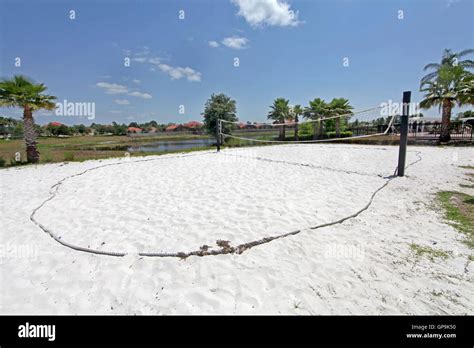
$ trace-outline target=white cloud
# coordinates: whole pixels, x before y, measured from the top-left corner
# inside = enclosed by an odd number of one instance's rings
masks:
[[[148,46],[144,46],[142,51],[136,52],[133,54],[136,56],[146,56],[148,55],[150,51],[149,52],[149,48]]]
[[[218,42],[214,41],[209,41],[208,43],[210,47],[216,48],[220,46]]]
[[[128,90],[126,86],[121,85],[113,83],[102,82],[98,82],[96,85],[99,87],[104,88],[106,94],[124,94],[128,93]]]
[[[149,58],[148,61],[150,63],[156,65],[160,64],[162,60],[160,57],[151,57],[153,58]]]
[[[298,19],[298,11],[295,12],[290,9],[290,4],[285,0],[231,0],[238,8],[237,16],[242,16],[252,27],[265,26],[265,25],[272,26],[296,26],[301,23]]]
[[[141,81],[137,79],[133,79],[132,81],[137,84],[140,84],[141,82]]]
[[[197,82],[201,81],[201,73],[196,71],[189,67],[174,67],[167,64],[161,63],[164,59],[160,57],[152,57],[148,58],[142,57],[134,58],[134,60],[140,63],[147,63],[151,65],[149,70],[155,72],[156,70],[155,66],[157,66],[162,72],[166,73],[170,76],[172,80],[178,80],[185,77],[188,81]],[[140,97],[146,99],[151,98],[151,95],[137,92],[133,92],[133,95],[131,92],[129,95]],[[137,80],[132,80],[138,84]]]
[[[225,38],[222,40],[222,44],[230,48],[235,49],[243,49],[247,48],[247,44],[249,40],[247,38],[234,36],[233,37],[229,37]]]
[[[170,76],[172,80],[177,80],[185,77],[188,81],[197,82],[201,81],[201,73],[194,70],[194,69],[188,67],[182,68],[184,67],[173,67],[169,65],[165,64],[159,64],[158,68],[159,67],[161,71],[166,73]]]
[[[113,83],[99,82],[95,85],[104,89],[106,94],[127,94],[127,95],[141,98],[146,99],[151,99],[152,97],[150,94],[146,93],[142,93],[137,91],[131,92],[129,90],[126,86]]]
[[[126,99],[118,99],[114,100],[115,102],[116,103],[120,105],[128,105],[131,103]]]
[[[153,96],[147,93],[142,93],[137,91],[133,91],[135,92],[128,93],[128,95],[137,97],[145,99],[151,99],[152,97]]]

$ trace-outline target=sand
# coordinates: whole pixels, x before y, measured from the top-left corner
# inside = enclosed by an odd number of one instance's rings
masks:
[[[467,259],[472,252],[462,241],[463,235],[447,223],[435,201],[435,193],[441,190],[459,190],[472,194],[474,190],[458,186],[467,179],[462,165],[474,165],[474,148],[409,147],[406,177],[392,179],[399,147],[331,144],[311,145],[307,144],[197,152],[193,153],[19,167],[0,171],[1,208],[0,227],[0,314],[470,314],[474,313],[473,265]],[[143,252],[176,253],[197,250],[204,244],[217,251],[216,240],[228,240],[232,246],[294,231],[301,230],[298,234],[253,247],[240,254],[180,258],[158,258],[139,256]],[[90,254],[64,247],[37,225],[41,225],[63,241],[80,247],[127,254],[123,257]],[[449,259],[417,257],[410,247],[411,242],[451,253]],[[368,209],[342,223],[318,229],[311,227],[338,220],[361,210],[388,180],[387,185],[377,193]]]

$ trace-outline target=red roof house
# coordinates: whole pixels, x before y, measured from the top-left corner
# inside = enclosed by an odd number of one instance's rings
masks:
[[[54,126],[58,126],[57,127],[64,125],[62,123],[58,122],[52,122],[48,125]]]
[[[194,129],[200,128],[204,125],[201,123],[196,121],[192,121],[187,123],[186,122],[183,126],[186,128],[195,130]]]
[[[130,133],[141,133],[142,131],[142,129],[141,128],[133,127],[128,127],[127,130]]]

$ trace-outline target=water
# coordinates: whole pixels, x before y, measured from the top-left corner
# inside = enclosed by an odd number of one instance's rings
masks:
[[[215,139],[211,138],[204,138],[200,139],[179,140],[171,141],[163,140],[137,145],[128,146],[127,151],[132,152],[159,152],[176,151],[189,149],[193,148],[211,146],[215,144]]]

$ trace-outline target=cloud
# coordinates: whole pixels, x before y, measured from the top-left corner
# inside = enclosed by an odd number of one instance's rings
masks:
[[[243,49],[247,48],[247,44],[249,40],[247,38],[234,36],[233,37],[229,37],[225,38],[222,40],[222,44],[230,48],[235,49]]]
[[[147,58],[143,57],[136,57],[131,60],[141,63],[143,63],[147,61]]]
[[[172,80],[178,80],[185,77],[188,81],[195,82],[201,82],[201,73],[189,67],[175,67],[161,62],[165,59],[158,57],[148,57],[150,58],[142,57],[138,57],[133,59],[140,63],[147,63],[151,65],[149,70],[155,72],[157,67],[163,72],[169,75]],[[141,97],[145,99],[151,98],[150,94],[143,94],[136,92],[133,94],[128,94],[131,95]]]
[[[460,1],[458,0],[447,0],[446,3],[446,7],[450,7],[454,4]]]
[[[131,103],[126,99],[118,99],[114,100],[115,102],[116,103],[120,105],[128,105]]]
[[[158,66],[161,71],[166,73],[170,76],[172,80],[178,80],[182,78],[186,78],[188,81],[197,82],[201,81],[201,73],[194,70],[194,69],[188,67],[182,68],[184,67],[173,67],[169,65],[165,64],[159,64],[159,66]]]
[[[135,91],[133,92],[128,93],[128,95],[137,97],[145,99],[151,99],[152,97],[153,96],[147,93],[143,93],[136,91]]]
[[[220,46],[218,42],[214,41],[209,41],[208,43],[210,47],[216,48]]]
[[[160,64],[162,60],[162,58],[158,57],[151,57],[153,58],[149,58],[148,61],[150,63],[156,65]]]
[[[132,81],[137,84],[140,84],[141,82],[141,81],[137,79],[133,79]]]
[[[124,94],[128,93],[128,90],[126,86],[121,85],[113,83],[102,82],[98,82],[96,85],[99,87],[104,88],[106,94]]]
[[[238,7],[238,11],[237,15],[243,17],[252,27],[256,27],[268,25],[269,26],[296,26],[302,23],[298,19],[298,11],[295,12],[290,9],[290,4],[285,0],[231,0]]]
[[[108,94],[124,94],[145,99],[151,99],[153,96],[147,93],[143,93],[136,91],[131,92],[126,86],[113,83],[102,82],[98,82],[96,85],[101,88],[105,89],[105,93]]]

